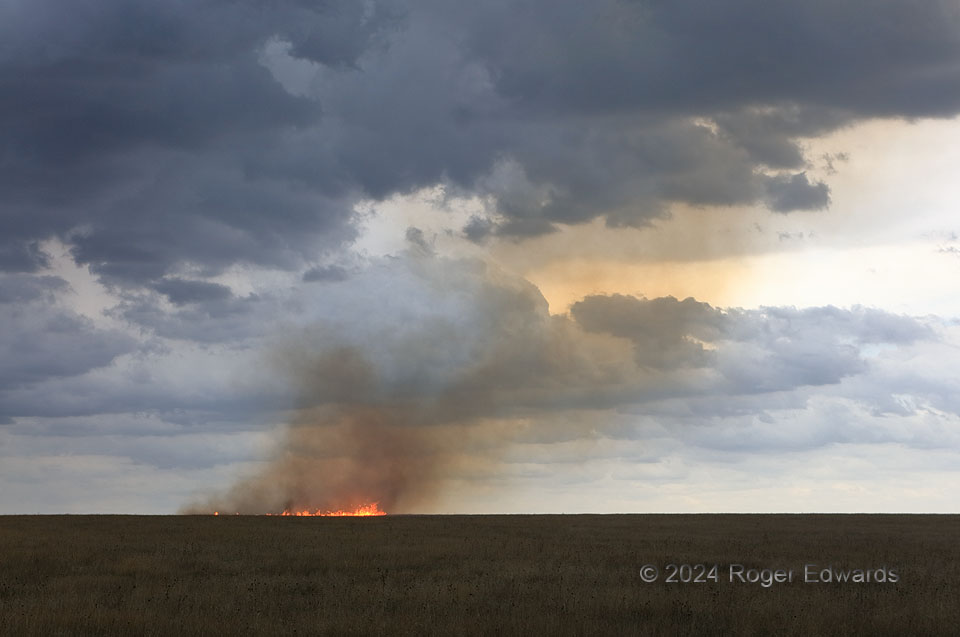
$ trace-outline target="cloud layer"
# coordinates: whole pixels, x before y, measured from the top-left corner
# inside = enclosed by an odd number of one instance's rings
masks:
[[[763,203],[776,212],[826,208],[830,201],[828,184],[810,178],[800,141],[864,118],[950,116],[960,111],[960,32],[955,2],[730,2],[553,2],[521,0],[475,3],[374,1],[368,2],[160,2],[152,0],[59,3],[11,0],[0,9],[3,133],[0,267],[15,271],[32,271],[45,263],[38,242],[56,236],[72,246],[75,258],[112,282],[157,285],[191,267],[210,274],[239,263],[295,269],[354,238],[353,208],[360,197],[377,199],[440,183],[489,198],[490,210],[464,229],[474,241],[494,233],[522,238],[599,217],[614,225],[642,225],[678,201],[702,206]]]

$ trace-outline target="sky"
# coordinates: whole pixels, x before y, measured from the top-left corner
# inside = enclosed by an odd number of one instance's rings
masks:
[[[695,0],[493,0],[481,3],[444,0],[0,0],[0,513],[275,513],[287,509],[340,509],[376,501],[390,513],[763,512],[957,512],[960,489],[960,277],[960,1]]]

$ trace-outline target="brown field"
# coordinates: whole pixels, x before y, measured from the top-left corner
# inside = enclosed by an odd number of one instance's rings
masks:
[[[383,518],[344,518],[73,516],[0,516],[0,633],[14,635],[96,634],[229,635],[240,634],[597,635],[830,635],[957,635],[960,627],[960,516],[856,515],[574,515],[566,516],[390,516]],[[806,562],[845,568],[894,568],[899,573],[899,583],[802,583]],[[730,563],[753,567],[795,569],[797,581],[770,586],[728,581]],[[667,563],[719,564],[719,582],[663,583]],[[658,565],[662,581],[645,584],[639,573],[643,564]]]

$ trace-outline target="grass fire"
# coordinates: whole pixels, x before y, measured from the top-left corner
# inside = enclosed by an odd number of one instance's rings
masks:
[[[387,513],[379,508],[379,503],[374,502],[372,503],[363,505],[351,510],[337,510],[335,511],[318,509],[314,511],[306,510],[285,510],[278,516],[315,517],[360,517],[383,516]],[[274,515],[269,513],[266,515]]]

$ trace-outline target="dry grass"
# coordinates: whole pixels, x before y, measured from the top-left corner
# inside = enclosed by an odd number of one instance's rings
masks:
[[[242,517],[0,516],[0,633],[22,635],[93,634],[152,634],[221,635],[276,633],[339,634],[690,635],[959,634],[960,516],[733,516],[626,515],[622,516],[424,516],[348,519]],[[768,588],[725,581],[727,564],[801,569],[808,560],[850,568],[888,566],[900,570],[898,584],[781,584]],[[721,582],[701,584],[646,584],[638,576],[641,564],[720,563]]]

